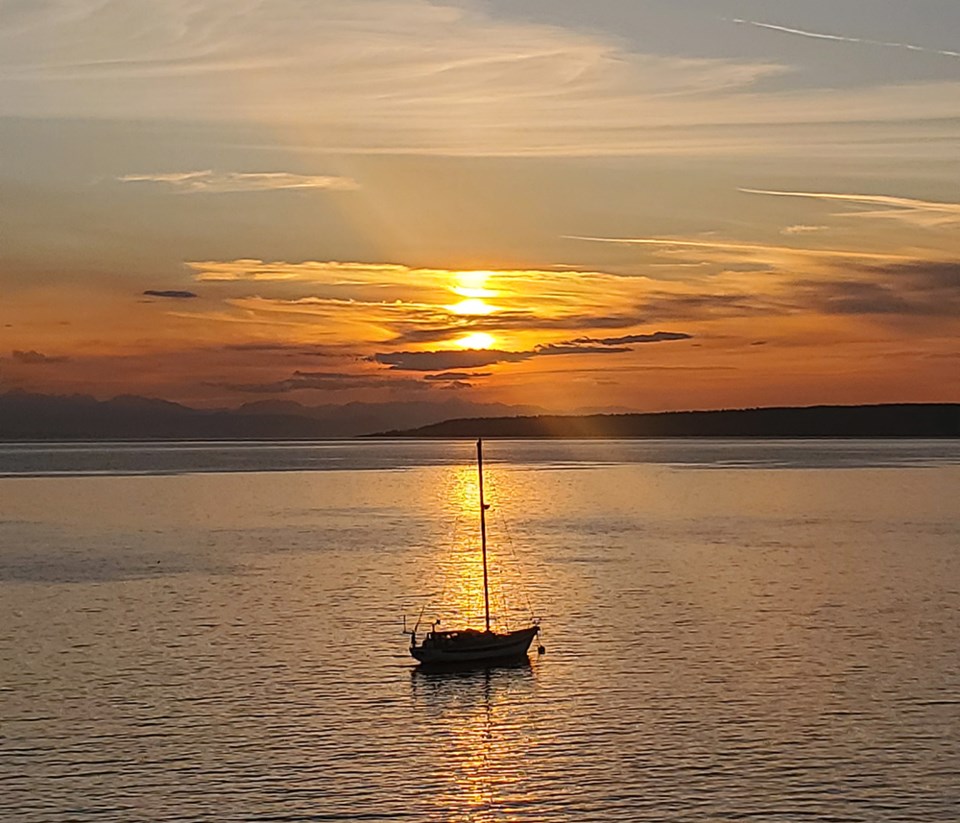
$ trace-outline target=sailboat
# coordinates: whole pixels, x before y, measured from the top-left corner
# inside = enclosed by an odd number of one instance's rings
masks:
[[[482,440],[477,439],[477,459],[479,486],[479,505],[481,548],[482,553],[485,623],[485,630],[469,629],[439,630],[439,619],[432,624],[430,630],[419,645],[417,641],[417,624],[411,632],[410,654],[423,664],[445,665],[450,664],[484,664],[505,663],[525,659],[533,639],[540,634],[539,620],[533,620],[530,626],[514,631],[498,632],[491,629],[487,547],[486,512],[489,507],[484,499]],[[538,644],[538,653],[542,654],[545,648]]]

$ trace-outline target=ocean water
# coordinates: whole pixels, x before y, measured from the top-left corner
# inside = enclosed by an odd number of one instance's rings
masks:
[[[407,654],[402,620],[441,618],[446,626],[483,620],[472,443],[458,441],[216,444],[0,445],[0,820],[547,821],[958,821],[960,805],[960,442],[692,441],[486,443],[495,618],[505,627],[539,616],[548,653],[521,667],[442,674],[421,673]]]

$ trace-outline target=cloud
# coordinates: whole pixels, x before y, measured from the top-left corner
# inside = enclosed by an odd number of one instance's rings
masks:
[[[809,301],[815,309],[825,314],[888,315],[908,317],[960,317],[960,261],[914,261],[906,264],[894,264],[883,266],[863,266],[858,269],[859,276],[849,276],[843,279],[799,280],[791,284],[798,290],[800,298]]]
[[[435,270],[414,269],[403,265],[353,262],[307,260],[299,262],[268,261],[252,258],[229,260],[189,261],[185,265],[194,272],[195,279],[203,281],[298,281],[350,286],[355,285],[370,286],[396,282],[397,278],[409,275],[427,276]]]
[[[596,338],[586,337],[577,338],[573,343],[580,344],[598,343],[604,346],[616,346],[632,344],[654,343],[659,342],[692,339],[692,335],[686,333],[657,331],[653,333],[627,335],[619,337]]]
[[[490,377],[493,372],[445,372],[437,374],[428,374],[422,378],[427,381],[440,382],[457,382]]]
[[[190,299],[195,298],[199,295],[193,292],[184,290],[159,290],[149,289],[142,292],[143,295],[163,298],[184,299]]]
[[[429,351],[377,353],[366,359],[388,366],[393,370],[422,371],[475,368],[502,363],[519,362],[546,356],[571,355],[598,355],[622,354],[632,351],[629,347],[607,345],[598,340],[599,346],[583,340],[538,345],[534,349],[525,351],[477,350]],[[457,374],[457,378],[478,376]]]
[[[960,85],[956,81],[865,88],[785,89],[772,82],[792,69],[769,60],[684,57],[632,51],[624,36],[492,15],[490,3],[413,0],[346,0],[310,3],[294,0],[246,3],[241,14],[232,0],[169,0],[138,3],[132,16],[127,3],[98,0],[50,0],[5,6],[0,23],[0,116],[103,119],[253,125],[269,134],[263,143],[273,149],[279,136],[304,135],[299,144],[282,141],[291,151],[317,153],[365,152],[475,156],[581,156],[650,153],[681,154],[702,151],[755,154],[762,147],[809,150],[812,139],[851,154],[876,145],[884,123],[917,124],[960,116]],[[765,127],[819,123],[816,133]],[[855,136],[841,130],[844,123],[866,124]],[[652,11],[647,25],[653,31],[660,22]]]
[[[487,272],[484,288],[499,309],[487,315],[456,315],[451,309],[459,272],[443,269],[419,269],[393,264],[240,260],[196,263],[198,276],[222,278],[224,283],[264,282],[264,277],[284,283],[284,291],[307,289],[315,294],[284,299],[262,296],[225,298],[234,319],[276,327],[272,336],[285,337],[284,325],[302,330],[295,336],[324,351],[376,353],[369,360],[396,371],[462,372],[502,363],[521,362],[553,355],[626,354],[630,346],[708,338],[719,331],[730,335],[731,323],[745,319],[803,317],[860,316],[888,326],[919,316],[942,317],[957,303],[949,282],[956,269],[950,261],[926,261],[910,255],[744,242],[714,237],[602,238],[644,250],[621,274],[593,271],[508,270]],[[699,270],[680,279],[654,279],[641,273],[662,261],[702,263]],[[489,334],[496,340],[490,350],[452,350],[451,342],[478,331]],[[770,333],[766,326],[746,332],[750,339]],[[697,324],[681,333],[667,324]],[[662,331],[644,331],[655,321]]]
[[[576,314],[552,317],[534,311],[506,311],[484,316],[467,316],[457,318],[453,324],[449,315],[424,314],[418,321],[390,323],[390,327],[397,332],[395,337],[388,341],[390,345],[442,342],[462,337],[466,332],[540,331],[538,332],[623,328],[637,325],[644,320],[635,313],[623,314]]]
[[[862,266],[862,270],[873,273],[894,277],[899,281],[905,279],[916,287],[926,290],[950,290],[960,297],[960,261],[942,260],[915,260],[904,263],[894,263],[881,266]]]
[[[780,287],[780,283],[775,281],[768,284],[766,293],[759,291],[746,291],[737,284],[726,284],[721,276],[712,283],[691,283],[682,291],[652,291],[643,298],[642,308],[651,315],[674,320],[693,321],[707,321],[730,318],[785,315],[795,310],[795,305]]]
[[[785,227],[781,230],[781,234],[788,235],[797,235],[817,233],[828,229],[828,226],[818,225],[812,225],[798,224]]]
[[[542,337],[553,332],[609,330],[633,327],[646,320],[636,312],[622,309],[635,303],[635,295],[647,286],[647,278],[593,271],[501,270],[481,272],[492,307],[489,314],[459,314],[463,278],[475,273],[445,269],[415,268],[395,264],[310,261],[294,262],[243,259],[228,261],[198,261],[187,263],[199,281],[229,284],[233,294],[246,283],[276,283],[288,296],[281,298],[263,294],[269,288],[257,286],[261,294],[226,298],[226,302],[237,311],[260,317],[279,316],[309,318],[314,325],[323,317],[325,332],[348,325],[352,328],[343,337],[378,340],[379,344],[397,348],[452,341],[470,332],[509,333]]]
[[[140,4],[134,26],[125,5],[92,0],[52,1],[25,26],[0,25],[8,71],[0,88],[1,113],[34,116],[141,118],[280,124],[309,123],[318,127],[310,134],[311,147],[332,150],[545,153],[590,150],[583,140],[622,143],[625,131],[638,124],[669,125],[678,109],[695,111],[697,99],[708,103],[713,95],[743,88],[784,69],[771,63],[630,53],[617,38],[525,21],[494,19],[475,4],[442,4],[419,0],[344,0],[334,3],[304,3],[294,0],[247,4],[240,16],[231,0],[174,0]],[[44,49],[49,42],[70,42],[70,51]]]
[[[70,359],[65,356],[51,356],[35,350],[13,350],[11,354],[14,361],[21,364],[34,365],[40,365],[64,362]]]
[[[926,53],[955,58],[960,58],[960,52],[925,47],[906,43],[879,41],[870,39],[816,32],[749,20],[734,18],[728,21],[736,24],[745,25],[808,38],[840,42],[886,47]]]
[[[833,193],[766,190],[740,188],[740,192],[769,196],[803,198],[845,203],[861,206],[878,206],[880,210],[875,210],[846,213],[840,216],[891,219],[923,227],[934,227],[960,225],[960,204],[947,202],[931,201],[894,196]]]
[[[877,314],[902,315],[927,312],[914,305],[907,297],[888,284],[849,280],[798,280],[793,284],[798,290],[800,299],[821,313],[836,315],[873,315]]]
[[[908,260],[907,256],[882,253],[874,253],[851,250],[821,249],[804,249],[787,246],[707,240],[697,240],[685,238],[616,237],[564,235],[565,239],[602,243],[659,247],[670,249],[695,249],[740,252],[770,256],[787,254],[800,256],[873,260]]]
[[[571,354],[616,354],[629,352],[632,349],[625,347],[615,347],[584,345],[573,342],[568,343],[538,345],[534,351],[534,356],[568,355]]]
[[[814,258],[806,262],[800,258],[782,261],[782,265],[763,273],[763,280],[758,280],[750,274],[730,270],[666,288],[653,287],[640,297],[638,310],[651,316],[691,322],[706,322],[757,317],[840,315],[869,317],[889,323],[912,317],[946,318],[960,315],[960,262],[946,260],[896,259],[888,261],[829,259]],[[598,339],[604,343],[629,343],[629,336]],[[596,338],[584,337],[572,342],[590,342]]]
[[[268,191],[298,189],[323,189],[339,191],[357,190],[360,186],[352,178],[321,175],[304,175],[285,172],[268,172],[246,173],[233,172],[219,173],[207,170],[202,171],[149,174],[129,174],[116,178],[121,182],[162,184],[185,193],[227,193]]]
[[[807,122],[831,123],[823,132],[839,145],[835,123],[868,120],[912,121],[956,114],[952,84],[909,95],[896,89],[778,93],[767,81],[790,72],[789,67],[755,59],[701,59],[631,51],[617,35],[492,17],[477,3],[438,4],[419,0],[344,0],[338,3],[304,3],[288,0],[249,4],[239,16],[230,0],[168,0],[138,7],[138,26],[132,26],[122,4],[74,0],[70,4],[53,2],[26,28],[0,28],[10,69],[0,84],[1,113],[23,116],[124,118],[264,124],[283,133],[298,134],[290,125],[307,126],[302,144],[291,149],[318,152],[419,153],[457,155],[582,155],[648,152],[684,153],[708,146],[723,152],[757,149],[756,125]],[[742,126],[750,133],[699,129],[703,125]],[[45,47],[52,42],[71,42],[69,54]],[[791,142],[795,137],[767,133],[762,140]]]
[[[514,352],[495,350],[490,350],[407,351],[374,354],[367,360],[388,366],[391,370],[414,371],[444,371],[452,369],[470,369],[507,362],[521,362],[535,356],[535,351]]]

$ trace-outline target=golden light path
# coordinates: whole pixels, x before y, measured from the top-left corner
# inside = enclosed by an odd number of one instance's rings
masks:
[[[415,694],[422,690],[423,696],[419,709],[441,719],[448,734],[443,745],[442,782],[436,794],[437,806],[442,808],[445,820],[478,823],[491,823],[505,819],[501,813],[505,804],[512,805],[532,799],[535,785],[526,756],[530,748],[529,727],[524,722],[535,684],[535,669],[531,666],[495,671],[483,670],[451,678],[414,678]],[[479,529],[479,491],[476,465],[468,463],[447,469],[443,494],[448,513],[456,523],[452,542],[439,553],[434,567],[435,585],[441,592],[441,613],[448,628],[462,625],[483,628],[483,578]],[[503,534],[498,531],[489,549],[492,575],[491,603],[498,626],[509,628],[509,607],[499,584],[504,576]],[[501,485],[494,483],[489,488],[494,512],[499,506]]]
[[[445,541],[432,566],[435,577],[431,583],[435,593],[428,606],[452,628],[462,626],[482,629],[484,622],[483,572],[479,515],[479,491],[476,465],[468,464],[447,469],[443,490],[443,498],[446,512],[453,525],[449,540]],[[531,618],[529,604],[524,594],[525,583],[518,555],[501,510],[501,502],[510,500],[517,492],[511,480],[488,473],[486,477],[488,502],[487,520],[488,530],[488,552],[491,617],[496,628],[503,630],[523,624]]]

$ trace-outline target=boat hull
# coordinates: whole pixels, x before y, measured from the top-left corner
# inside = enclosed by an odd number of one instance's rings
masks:
[[[436,641],[431,643],[429,639],[423,645],[410,647],[410,654],[423,664],[476,664],[512,661],[525,657],[532,641],[539,631],[539,627],[535,626],[505,634],[481,634],[466,643]]]

